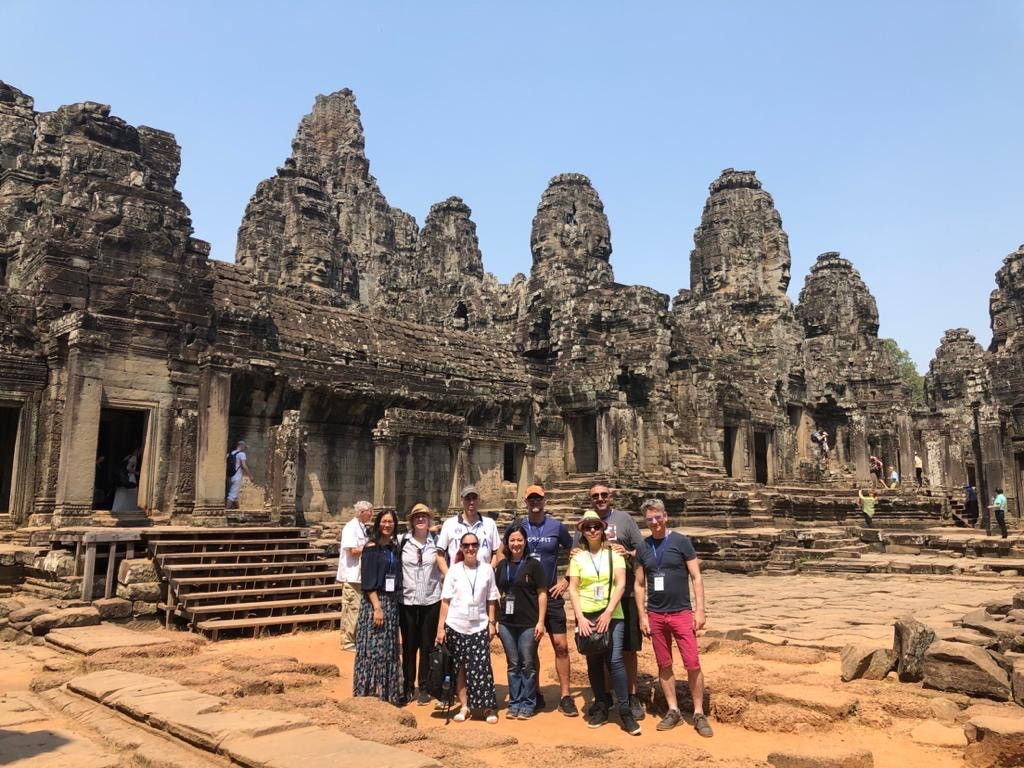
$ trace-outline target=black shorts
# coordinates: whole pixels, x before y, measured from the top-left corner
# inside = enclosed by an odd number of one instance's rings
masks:
[[[547,604],[547,608],[544,622],[545,630],[549,635],[562,634],[567,634],[567,623],[564,605],[564,597],[552,598],[549,596]]]
[[[623,651],[637,652],[642,649],[643,637],[640,627],[638,609],[633,595],[626,595],[621,599],[624,621],[624,634]]]

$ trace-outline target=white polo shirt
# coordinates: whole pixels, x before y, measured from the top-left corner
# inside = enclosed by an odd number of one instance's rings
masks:
[[[361,583],[361,576],[360,555],[351,555],[349,549],[358,548],[364,547],[368,539],[366,528],[356,516],[343,527],[340,539],[339,565],[337,575],[337,581],[357,584]]]
[[[480,516],[479,520],[473,525],[466,523],[461,513],[444,521],[437,539],[438,549],[447,550],[450,564],[454,562],[463,535],[470,532],[476,535],[479,541],[478,558],[480,562],[489,564],[493,553],[499,550],[501,542],[496,523],[493,519],[486,516]]]

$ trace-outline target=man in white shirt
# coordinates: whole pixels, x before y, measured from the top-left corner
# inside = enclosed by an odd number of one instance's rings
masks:
[[[233,468],[233,472],[228,476],[229,485],[227,496],[227,508],[238,509],[240,490],[243,477],[247,477],[252,481],[252,476],[247,464],[246,442],[239,440],[234,451],[230,452],[227,457]]]
[[[373,505],[366,500],[357,502],[354,506],[355,516],[343,527],[340,539],[339,565],[336,580],[343,583],[342,594],[341,645],[344,650],[355,650],[355,637],[361,593],[361,555],[368,538],[367,527],[373,515]]]
[[[501,542],[496,523],[492,518],[481,516],[478,510],[479,504],[479,494],[477,488],[471,485],[464,488],[461,493],[463,512],[444,521],[437,539],[437,554],[438,566],[444,576],[447,572],[449,563],[454,561],[459,548],[461,537],[469,531],[477,536],[479,543],[478,561],[496,567]],[[447,551],[448,559],[444,558]]]

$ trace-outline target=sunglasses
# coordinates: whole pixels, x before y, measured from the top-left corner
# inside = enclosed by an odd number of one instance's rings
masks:
[[[478,543],[467,543],[460,545],[462,549],[467,550],[476,549],[480,548]]]
[[[660,522],[666,519],[664,515],[660,514],[656,515],[645,517],[645,521],[648,523],[656,522]]]
[[[581,531],[585,532],[602,531],[604,526],[597,524],[586,525],[581,527]]]
[[[543,497],[536,495],[532,495],[528,497],[527,496],[527,501],[535,502],[544,500],[544,497]]]
[[[591,493],[590,498],[595,500],[606,499],[610,497],[610,492],[600,492],[596,493]]]

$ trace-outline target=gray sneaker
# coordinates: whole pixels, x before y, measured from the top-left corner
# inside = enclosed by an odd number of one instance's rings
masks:
[[[695,730],[703,737],[709,737],[713,736],[713,731],[706,717],[703,713],[698,713],[694,715],[693,720]]]
[[[661,720],[656,727],[656,730],[661,731],[665,731],[670,730],[676,726],[682,719],[681,712],[677,709],[670,709]]]
[[[639,721],[644,719],[646,715],[645,709],[638,697],[635,695],[630,695],[628,700],[630,712],[634,720]]]

